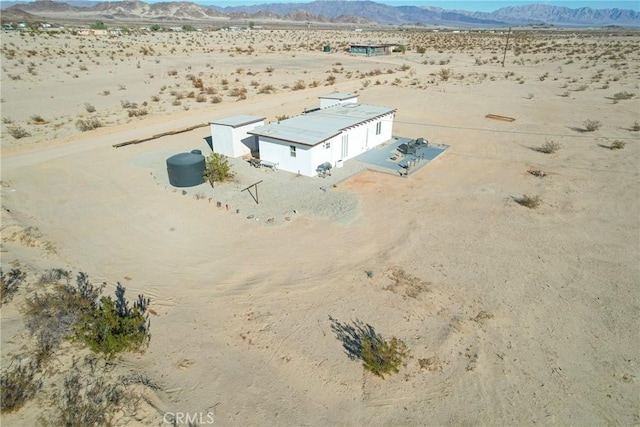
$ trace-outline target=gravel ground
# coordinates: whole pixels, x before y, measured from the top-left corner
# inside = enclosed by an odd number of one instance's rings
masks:
[[[179,152],[190,151],[189,150],[159,150],[146,152],[134,158],[131,163],[133,167],[150,169],[152,177],[168,191],[181,193],[186,197],[206,200],[215,207],[220,203],[220,209],[236,214],[253,221],[261,221],[267,224],[283,224],[297,214],[349,224],[360,215],[357,196],[340,191],[338,184],[366,169],[366,165],[356,161],[345,162],[342,168],[332,170],[331,175],[325,178],[300,176],[284,171],[252,167],[248,162],[241,159],[228,158],[236,175],[234,181],[219,184],[213,189],[208,182],[194,187],[177,188],[170,185],[166,168],[166,159]],[[260,181],[257,186],[250,190],[258,200],[258,204],[245,188]]]

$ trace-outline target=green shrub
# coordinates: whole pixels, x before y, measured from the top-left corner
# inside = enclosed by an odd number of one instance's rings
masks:
[[[336,338],[341,341],[346,354],[352,360],[360,359],[362,362],[364,369],[369,371],[383,379],[385,374],[395,373],[399,372],[399,368],[404,362],[408,354],[407,348],[404,342],[394,337],[389,341],[384,340],[382,336],[377,333],[373,327],[358,320],[353,321],[352,324],[342,323],[335,319],[329,316],[332,331],[336,334]]]
[[[215,182],[222,182],[230,180],[234,178],[235,174],[231,169],[231,166],[226,156],[218,153],[213,153],[206,159],[205,168],[204,179],[208,181],[213,188]]]
[[[406,346],[404,342],[394,337],[390,341],[386,341],[365,335],[362,338],[362,354],[363,368],[384,379],[384,374],[398,373],[400,365],[402,364],[407,352]]]
[[[125,288],[118,282],[115,294],[117,298],[113,299],[109,296],[103,296],[98,307],[83,314],[74,327],[74,340],[86,344],[92,351],[103,354],[108,358],[125,351],[139,351],[147,344],[150,338],[149,330],[150,324],[146,310],[150,300],[145,298],[141,294],[131,308],[125,297]]]

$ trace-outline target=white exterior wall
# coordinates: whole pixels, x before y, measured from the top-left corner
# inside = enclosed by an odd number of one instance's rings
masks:
[[[293,173],[299,173],[306,176],[316,176],[315,168],[318,166],[313,167],[313,161],[311,151],[311,147],[304,145],[277,140],[261,136],[259,140],[260,159],[277,164],[277,168],[283,170]],[[296,146],[296,157],[290,156],[290,146]]]
[[[227,125],[215,124],[210,125],[212,138],[213,150],[216,153],[222,154],[229,157],[235,158],[251,154],[251,149],[258,149],[257,145],[255,141],[255,136],[247,134],[248,132],[259,126],[263,125],[265,121],[259,121],[244,126],[240,126],[235,128]]]
[[[317,176],[316,170],[321,163],[329,162],[334,168],[339,160],[346,161],[392,138],[392,132],[394,115],[393,113],[346,130],[334,137],[313,147],[299,144],[291,143],[262,136],[259,137],[259,143],[260,159],[278,164],[277,168],[286,171],[307,176]],[[348,135],[348,149],[345,157],[342,143],[344,135]],[[291,157],[290,148],[293,144],[296,148],[296,157]],[[381,122],[381,131],[376,136],[376,125]]]

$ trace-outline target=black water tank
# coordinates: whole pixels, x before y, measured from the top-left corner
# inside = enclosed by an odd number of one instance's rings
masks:
[[[204,181],[203,175],[205,171],[205,159],[200,150],[193,150],[189,153],[183,153],[177,154],[167,159],[167,168],[170,184],[176,187],[190,187],[202,184]]]

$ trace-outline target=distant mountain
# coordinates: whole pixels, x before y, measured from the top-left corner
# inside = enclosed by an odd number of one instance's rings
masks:
[[[137,0],[100,2],[74,1],[70,4],[57,0],[38,0],[30,3],[1,2],[3,9],[19,10],[50,19],[63,14],[70,20],[74,15],[81,19],[96,16],[104,19],[145,20],[192,20],[197,21],[217,17],[252,19],[276,19],[292,21],[362,23],[373,23],[393,25],[415,24],[422,25],[436,25],[460,27],[494,27],[511,25],[550,24],[558,26],[601,26],[612,25],[640,27],[640,13],[626,9],[592,9],[587,7],[575,9],[537,4],[502,8],[492,12],[474,12],[459,10],[446,10],[434,7],[402,6],[391,6],[367,0],[319,0],[309,3],[274,3],[258,5],[225,7],[205,6],[185,1],[175,2],[147,3]],[[6,9],[7,4],[13,4],[10,8]]]
[[[508,22],[514,24],[522,24],[541,23],[557,25],[581,25],[600,26],[607,25],[640,26],[640,13],[634,11],[629,9],[594,9],[587,7],[574,9],[540,4],[533,4],[524,6],[508,7],[502,8],[490,13],[475,12],[471,13],[467,12],[460,12],[470,16],[482,19],[493,19]]]

